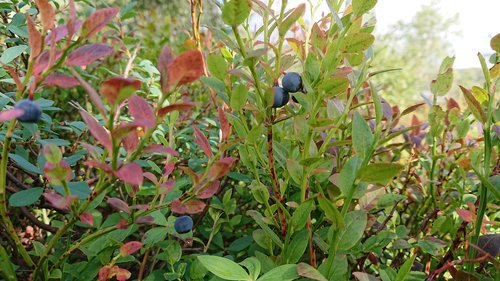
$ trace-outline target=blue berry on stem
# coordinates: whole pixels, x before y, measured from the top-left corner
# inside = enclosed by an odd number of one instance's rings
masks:
[[[24,112],[21,116],[17,117],[17,120],[22,122],[31,123],[35,123],[39,121],[42,113],[41,107],[36,103],[33,101],[28,99],[24,99],[16,103],[17,104],[13,107],[16,109],[20,109],[24,111]]]
[[[273,88],[274,98],[272,108],[278,108],[283,106],[287,104],[289,100],[289,94],[283,88],[276,86],[274,87]]]
[[[295,72],[289,72],[283,77],[282,81],[282,85],[284,90],[290,93],[294,93],[302,90],[302,80],[300,74],[299,74]]]
[[[193,226],[193,221],[191,217],[186,215],[177,218],[174,224],[174,227],[177,233],[182,234],[187,233],[192,230]]]

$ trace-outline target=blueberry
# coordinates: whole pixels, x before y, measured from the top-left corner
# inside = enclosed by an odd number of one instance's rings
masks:
[[[283,77],[282,81],[282,85],[284,90],[290,93],[294,93],[300,91],[302,88],[302,80],[300,74],[299,74],[295,72],[289,72]]]
[[[274,99],[272,107],[274,108],[278,108],[283,106],[287,104],[289,100],[289,94],[283,88],[276,86],[274,88],[273,86],[274,95]]]
[[[187,233],[192,230],[193,225],[193,221],[191,217],[186,215],[177,218],[174,224],[174,227],[177,233],[182,234]]]
[[[31,123],[35,123],[39,121],[42,113],[41,107],[36,103],[31,100],[25,99],[15,103],[17,104],[13,107],[17,109],[21,109],[25,112],[20,116],[16,119],[23,122]]]

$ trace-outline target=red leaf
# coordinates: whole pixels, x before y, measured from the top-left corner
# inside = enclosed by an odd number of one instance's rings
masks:
[[[24,110],[20,109],[12,109],[8,110],[2,111],[0,113],[0,122],[8,121],[9,120],[14,119],[24,114]]]
[[[90,98],[101,114],[102,116],[106,116],[107,111],[102,101],[97,93],[94,88],[83,79],[77,71],[71,68],[72,69],[70,69],[72,73],[80,83],[85,90],[89,95]]]
[[[67,26],[68,36],[67,46],[69,46],[69,42],[70,42],[75,32],[81,27],[82,23],[81,21],[77,20],[76,15],[76,11],[75,4],[73,0],[69,0],[69,15],[68,22]]]
[[[130,208],[127,203],[122,200],[118,198],[108,198],[107,201],[107,203],[111,205],[114,208],[120,211],[127,212],[125,213],[130,213]]]
[[[50,61],[50,55],[49,51],[43,51],[37,58],[34,64],[33,69],[33,75],[36,76],[43,72],[44,71],[49,67]],[[57,49],[54,56],[54,60],[55,60],[59,59],[62,54],[62,52],[58,50]]]
[[[182,103],[172,104],[162,108],[158,111],[158,115],[159,117],[163,117],[167,114],[173,111],[184,111],[188,110],[197,105],[196,103],[192,102],[185,102],[187,103]]]
[[[163,169],[163,176],[165,176],[165,177],[171,174],[173,171],[175,167],[175,164],[173,163],[169,163],[165,165]]]
[[[124,257],[128,256],[139,250],[142,246],[142,243],[137,241],[130,241],[132,242],[128,242],[122,245],[119,250],[121,255]]]
[[[124,219],[121,220],[114,226],[118,229],[127,229],[128,227],[128,220]]]
[[[122,139],[123,146],[127,152],[129,154],[133,152],[137,147],[139,142],[138,137],[137,130],[134,130],[130,132]]]
[[[113,52],[113,48],[104,43],[96,43],[92,44],[88,44],[78,48],[69,55],[65,65],[72,66],[86,66],[101,58],[105,57]]]
[[[201,77],[204,73],[204,65],[202,53],[198,50],[192,50],[183,53],[176,58],[168,66],[168,77],[167,88],[174,87],[178,85],[182,85],[190,83],[195,81]]]
[[[107,173],[111,173],[112,171],[112,170],[111,166],[107,163],[102,162],[98,160],[86,160],[84,164],[89,167],[99,168]]]
[[[111,278],[113,277],[111,271],[112,273],[112,266],[108,265],[106,265],[99,269],[98,278],[99,281],[106,281]]]
[[[174,60],[171,50],[168,46],[164,46],[160,54],[158,62],[158,68],[160,72],[160,83],[162,92],[165,94],[168,92],[168,67],[170,63]]]
[[[100,94],[106,98],[110,104],[117,104],[122,102],[125,98],[119,96],[121,91],[131,89],[139,90],[141,87],[141,81],[136,79],[131,78],[117,77],[112,77],[112,78],[105,80],[100,86],[99,90]]]
[[[209,174],[211,179],[218,179],[228,174],[231,169],[233,165],[238,159],[239,158],[231,157],[226,157],[216,162],[211,166],[209,170]]]
[[[80,221],[85,224],[90,225],[92,226],[94,222],[94,218],[92,214],[88,212],[85,212],[79,216]]]
[[[16,85],[18,91],[24,89],[24,85],[23,84],[19,78],[19,77],[16,70],[13,68],[7,65],[3,65],[3,69],[4,68],[8,70],[11,77],[14,81]]]
[[[78,196],[74,195],[66,196],[64,197],[59,194],[58,194],[53,191],[49,191],[44,193],[43,194],[43,195],[48,202],[55,207],[62,210],[69,210],[70,205],[73,201],[78,200]]]
[[[460,209],[456,209],[456,211],[460,218],[466,222],[470,222],[469,223],[474,221],[476,216],[474,213],[468,210]]]
[[[219,191],[220,185],[220,181],[217,180],[212,182],[207,186],[200,192],[197,195],[198,198],[202,199],[206,199],[211,197]],[[198,184],[196,188],[195,186],[195,192],[201,189],[202,185],[203,184]]]
[[[88,38],[94,35],[105,27],[113,18],[120,10],[116,8],[103,8],[96,11],[87,18],[83,24],[82,30],[81,37]]]
[[[79,81],[73,77],[71,76],[66,75],[57,73],[53,73],[53,74],[48,75],[44,81],[45,86],[54,86],[64,88],[69,88],[74,87],[80,85]]]
[[[87,125],[92,135],[106,148],[110,151],[112,150],[112,145],[111,141],[110,136],[107,130],[98,123],[96,119],[92,117],[89,113],[83,110],[80,110],[80,113],[84,121]]]
[[[173,213],[182,214],[188,213],[189,214],[194,214],[199,213],[203,211],[206,205],[204,202],[197,200],[191,200],[187,202],[183,203],[178,199],[174,200],[172,203],[171,209]]]
[[[27,23],[27,29],[29,37],[28,38],[29,46],[31,51],[30,58],[31,61],[35,59],[41,52],[42,48],[42,38],[40,33],[37,29],[30,15],[28,14],[26,15]]]
[[[129,107],[130,113],[143,127],[147,129],[156,127],[156,118],[154,114],[153,108],[149,105],[147,101],[141,97],[137,95],[132,95],[129,99]]]
[[[155,175],[149,172],[147,172],[143,174],[143,176],[152,182],[156,185],[158,184],[158,180]]]
[[[143,152],[148,153],[161,153],[168,154],[174,156],[178,156],[179,154],[178,152],[173,149],[172,148],[157,144],[151,144],[143,149]]]
[[[135,222],[138,224],[153,224],[154,222],[154,217],[150,216],[145,216],[137,218]]]
[[[74,32],[78,30],[79,30],[82,25],[82,21],[80,20],[76,20],[71,26],[69,22],[68,21],[68,25],[60,25],[55,28],[50,32],[55,32],[55,38],[52,38],[52,33],[49,33],[45,38],[45,43],[48,47],[49,46],[60,41],[62,39],[69,34],[69,27],[72,26],[73,33]]]
[[[231,128],[229,122],[225,113],[222,108],[223,107],[218,107],[218,113],[219,121],[221,125],[222,137],[222,141],[224,141],[228,139],[230,134],[230,130]]]
[[[126,269],[121,268],[117,266],[114,267],[116,278],[119,281],[123,281],[128,280],[131,276],[131,272],[130,272]]]
[[[133,185],[138,186],[142,185],[143,179],[143,172],[141,166],[135,163],[129,163],[122,167],[116,172],[115,173],[116,176],[122,180]]]
[[[44,28],[46,30],[52,29],[54,27],[55,19],[55,12],[53,8],[48,1],[49,0],[35,0],[35,2],[37,6],[39,11],[40,11],[41,21]]]
[[[194,133],[195,138],[195,142],[199,145],[207,156],[211,158],[213,155],[210,145],[207,138],[205,136],[196,126],[192,126]]]

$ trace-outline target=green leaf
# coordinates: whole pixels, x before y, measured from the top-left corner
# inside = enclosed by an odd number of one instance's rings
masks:
[[[296,7],[281,23],[278,28],[279,34],[280,36],[284,36],[286,33],[290,28],[304,13],[306,8],[305,3],[303,3]]]
[[[354,247],[360,240],[363,235],[365,229],[367,224],[367,214],[363,211],[358,210],[347,213],[346,218],[345,216],[346,228],[342,229],[339,235],[339,242],[338,251],[346,251]]]
[[[331,201],[326,198],[321,194],[319,194],[318,198],[318,202],[321,209],[325,212],[325,216],[331,221],[332,221],[337,228],[343,228],[345,227],[345,223],[342,216],[336,207]]]
[[[205,255],[204,256],[200,255],[197,258],[203,265],[209,271],[215,275],[226,280],[251,280],[249,275],[247,273],[241,266],[234,262],[226,258],[220,257],[219,256]]]
[[[361,115],[357,112],[355,112],[352,125],[352,138],[353,146],[360,159],[364,159],[370,156],[374,139],[370,128]]]
[[[352,3],[352,7],[354,14],[359,16],[369,11],[376,5],[377,1],[378,0],[353,0]]]
[[[270,229],[264,221],[263,218],[262,214],[254,210],[249,210],[248,212],[247,210],[247,215],[251,216],[262,229],[272,240],[278,247],[283,248],[283,244],[282,242],[276,234],[275,232]]]
[[[237,112],[242,109],[246,102],[247,101],[248,89],[245,85],[241,84],[239,84],[233,89],[230,100],[230,108]]]
[[[250,277],[253,279],[251,280],[256,280],[261,271],[261,264],[259,260],[255,257],[250,257],[241,262],[240,264],[246,268],[250,274]]]
[[[395,163],[374,163],[368,165],[359,171],[359,180],[369,183],[375,183],[385,185],[392,179],[399,174],[403,166],[399,164]]]
[[[13,194],[9,197],[9,204],[14,207],[28,206],[38,201],[43,192],[43,188],[37,187],[33,188],[32,188],[20,191]]]
[[[339,176],[340,180],[339,181],[338,186],[340,190],[344,196],[349,196],[347,195],[351,194],[351,189],[356,187],[353,186],[356,179],[357,172],[361,164],[361,159],[356,156],[348,160],[348,161],[344,166],[341,171]]]
[[[243,23],[247,18],[250,15],[252,4],[251,0],[230,0],[223,6],[222,11],[222,16],[224,23],[225,23],[231,26],[237,26]]]
[[[221,80],[225,80],[224,79],[227,74],[227,70],[228,66],[224,58],[214,54],[212,54],[208,56],[207,61],[207,66],[211,74],[217,78]]]
[[[495,52],[500,53],[500,33],[498,34],[496,34],[490,41],[490,46]]]
[[[288,264],[286,265],[282,265],[271,270],[258,279],[256,280],[259,281],[278,281],[276,280],[285,281],[289,281],[294,280],[300,277],[297,272],[297,265],[293,264]]]
[[[441,96],[446,94],[451,89],[453,81],[453,69],[449,68],[446,72],[438,74],[437,78],[431,82],[431,91],[434,95]]]
[[[42,174],[41,170],[40,169],[29,162],[24,158],[22,156],[15,154],[11,154],[10,152],[9,157],[10,158],[15,162],[23,169],[29,172],[31,172],[37,174]]]
[[[483,124],[486,122],[486,114],[480,104],[474,96],[471,91],[465,88],[460,85],[461,86],[459,86],[464,95],[466,102],[468,105],[469,110],[471,111],[475,118]]]
[[[372,34],[366,33],[354,33],[346,36],[342,42],[340,48],[343,52],[350,53],[356,53],[361,52],[369,48],[373,43],[375,39],[375,38]]]
[[[298,230],[302,229],[305,225],[310,214],[314,206],[314,201],[312,200],[307,200],[300,204],[300,205],[294,212],[292,216],[291,223],[294,229]]]
[[[182,256],[182,248],[178,241],[176,240],[167,240],[165,245],[161,247],[165,250],[167,261],[172,267],[176,262],[178,262]]]
[[[302,180],[303,174],[303,169],[301,165],[295,160],[291,159],[288,159],[287,158],[286,163],[287,170],[290,175],[292,179],[296,184],[300,184]]]
[[[302,230],[294,234],[292,239],[290,243],[286,246],[284,251],[282,255],[285,263],[293,264],[299,261],[304,254],[308,245],[309,239],[309,233],[307,229],[302,229]]]
[[[412,266],[415,259],[415,255],[412,255],[412,257],[406,260],[399,270],[397,275],[394,281],[404,281],[409,274]]]
[[[28,47],[27,45],[17,45],[19,46],[14,46],[6,49],[2,54],[0,58],[0,62],[4,64],[8,64],[9,63],[16,58],[22,54]]]
[[[333,97],[337,95],[338,94],[342,93],[347,89],[349,85],[349,81],[347,78],[343,77],[334,77],[336,78],[332,78],[325,81],[320,85],[320,89],[324,91],[328,97]]]

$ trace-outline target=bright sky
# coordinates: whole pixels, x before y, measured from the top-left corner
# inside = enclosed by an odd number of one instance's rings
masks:
[[[454,54],[449,55],[456,55],[455,66],[457,68],[479,67],[479,63],[477,57],[477,52],[488,53],[492,53],[489,43],[491,37],[500,32],[500,0],[439,0],[437,7],[443,15],[448,17],[458,13],[459,17],[459,28],[462,34],[453,42]],[[383,31],[388,26],[400,20],[409,21],[421,5],[431,3],[433,0],[379,0],[375,9],[377,20],[377,30]],[[305,0],[289,0],[289,7],[293,7],[305,2]]]

